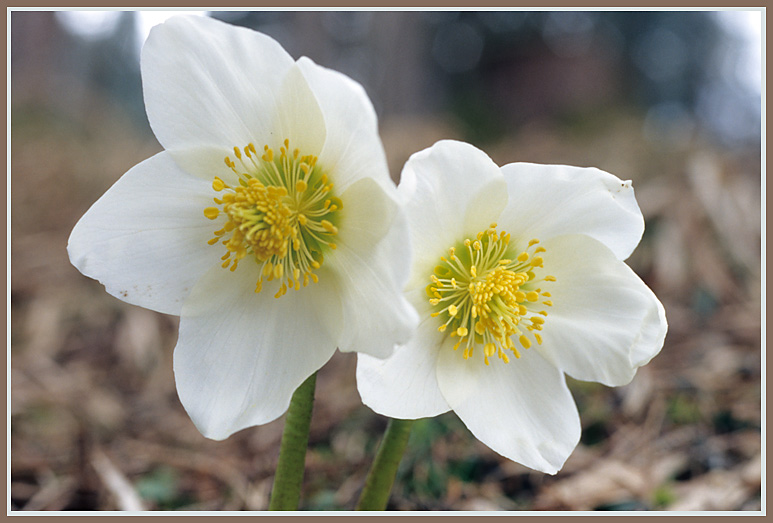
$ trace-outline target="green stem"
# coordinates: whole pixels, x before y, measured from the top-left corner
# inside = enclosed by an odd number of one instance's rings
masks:
[[[390,419],[387,426],[382,442],[366,479],[356,510],[381,511],[385,510],[400,461],[407,445],[413,420]]]
[[[301,384],[293,395],[286,417],[285,423],[269,506],[269,510],[297,510],[299,505],[301,488],[303,479],[307,446],[313,405],[316,380],[316,372]]]

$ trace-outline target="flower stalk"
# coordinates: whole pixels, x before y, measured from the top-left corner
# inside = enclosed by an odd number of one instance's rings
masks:
[[[363,511],[380,511],[385,510],[398,468],[408,442],[413,420],[406,420],[390,418],[377,454],[366,479],[365,484],[356,508]]]
[[[298,510],[300,495],[304,472],[305,459],[314,399],[316,376],[316,371],[300,385],[292,397],[285,423],[269,506],[269,510]]]

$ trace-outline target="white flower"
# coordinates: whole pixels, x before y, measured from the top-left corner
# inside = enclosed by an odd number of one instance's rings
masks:
[[[143,49],[141,63],[146,108],[151,127],[165,151],[135,166],[98,200],[74,228],[67,247],[72,263],[84,274],[103,282],[108,292],[127,302],[182,318],[174,358],[175,379],[181,401],[199,430],[207,437],[220,440],[243,428],[272,421],[286,411],[293,391],[332,356],[335,350],[365,352],[381,358],[390,354],[395,343],[405,341],[416,324],[416,312],[401,295],[409,260],[405,221],[398,204],[396,187],[389,177],[373,107],[361,86],[342,74],[320,67],[306,57],[295,61],[271,37],[202,17],[176,17],[153,29]]]
[[[597,169],[518,163],[497,167],[487,155],[470,145],[444,140],[412,156],[404,167],[398,192],[405,197],[414,257],[406,293],[420,314],[420,324],[413,338],[385,361],[358,354],[357,383],[363,402],[382,415],[404,419],[434,416],[452,409],[479,440],[509,459],[551,474],[559,470],[580,439],[580,420],[563,374],[616,387],[630,382],[638,368],[659,353],[667,328],[664,309],[653,293],[622,260],[628,257],[642,237],[644,223],[630,184]]]

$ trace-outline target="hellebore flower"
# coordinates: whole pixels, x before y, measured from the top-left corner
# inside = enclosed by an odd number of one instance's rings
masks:
[[[150,125],[165,150],[132,168],[90,208],[71,232],[68,249],[71,261],[82,273],[103,283],[109,293],[129,303],[180,317],[179,338],[174,354],[175,381],[181,401],[199,430],[210,439],[223,439],[241,428],[269,422],[285,413],[294,390],[333,356],[334,351],[364,351],[381,358],[390,354],[395,343],[405,341],[416,324],[416,314],[401,293],[410,258],[403,239],[407,232],[394,183],[390,179],[372,105],[361,85],[304,57],[295,62],[276,41],[260,33],[201,17],[176,17],[153,29],[140,56],[144,95]]]
[[[654,294],[622,260],[628,257],[643,235],[644,223],[630,184],[598,169],[518,163],[498,167],[484,152],[462,142],[442,141],[412,156],[404,167],[398,191],[404,197],[414,257],[406,294],[419,313],[420,323],[412,339],[384,361],[358,354],[357,384],[364,403],[380,414],[402,419],[429,417],[453,410],[478,439],[503,456],[537,470],[553,474],[559,470],[580,439],[580,419],[563,374],[616,387],[631,382],[637,368],[649,362],[661,349],[667,328],[664,309]]]

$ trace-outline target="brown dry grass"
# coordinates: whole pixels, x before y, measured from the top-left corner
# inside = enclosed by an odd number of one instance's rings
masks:
[[[620,113],[588,133],[534,124],[488,148],[496,162],[525,161],[594,165],[633,180],[648,226],[642,243],[629,262],[664,302],[671,327],[663,352],[626,387],[615,389],[572,381],[584,426],[583,441],[557,476],[544,476],[500,457],[475,440],[452,413],[416,424],[389,506],[400,510],[588,510],[608,508],[638,510],[759,510],[761,473],[760,406],[760,151],[719,150],[695,140],[684,146],[648,143],[641,138],[641,120]],[[15,510],[266,510],[283,420],[240,432],[222,443],[206,440],[196,431],[176,397],[171,366],[177,319],[129,306],[107,295],[99,284],[80,275],[68,262],[65,246],[72,225],[121,173],[159,149],[152,137],[133,132],[121,115],[101,106],[88,120],[76,121],[25,106],[13,107],[11,193],[11,508]],[[338,354],[319,374],[302,509],[352,509],[386,421],[361,405],[354,383],[354,356]],[[393,120],[384,122],[383,133],[392,169],[396,172],[410,153],[455,134],[448,122]]]

